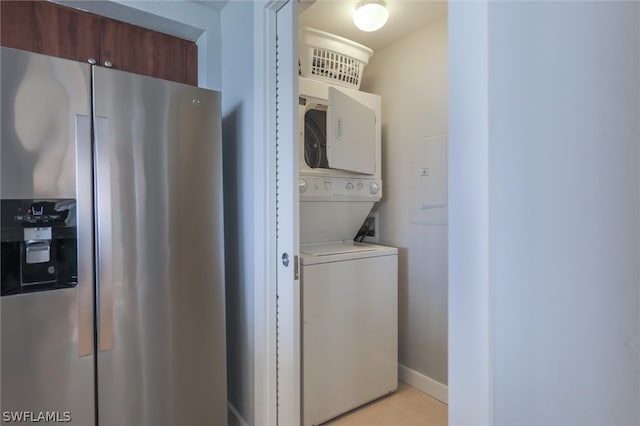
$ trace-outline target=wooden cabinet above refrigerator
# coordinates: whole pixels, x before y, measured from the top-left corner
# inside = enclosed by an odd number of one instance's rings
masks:
[[[140,27],[46,1],[0,1],[0,44],[4,46],[84,62],[94,59],[98,65],[149,76],[193,85],[197,85],[197,45],[193,42]]]

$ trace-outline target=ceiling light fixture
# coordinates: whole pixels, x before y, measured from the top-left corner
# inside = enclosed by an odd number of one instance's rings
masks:
[[[385,25],[389,15],[385,2],[382,0],[363,0],[359,3],[358,3],[354,12],[353,17],[354,24],[361,30],[367,32],[377,31]]]

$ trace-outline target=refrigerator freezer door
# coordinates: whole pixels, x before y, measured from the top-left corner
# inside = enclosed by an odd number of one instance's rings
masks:
[[[23,421],[66,420],[73,425],[91,425],[95,422],[94,389],[92,272],[91,203],[90,67],[84,64],[1,47],[1,82],[1,200],[65,199],[77,201],[76,222],[66,229],[77,229],[77,251],[89,255],[78,264],[77,287],[1,296],[1,403],[4,420],[19,424]],[[50,233],[39,233],[31,228],[24,234],[48,241],[24,246],[25,253],[36,245],[51,248]],[[16,262],[4,263],[12,244],[17,247],[21,242],[10,242],[2,238],[3,267],[14,267]],[[54,260],[31,250],[26,260],[41,262]]]
[[[99,325],[98,376],[99,424],[104,425],[185,425],[226,424],[227,419],[224,293],[221,139],[219,93],[171,82],[95,67],[94,71],[97,184],[98,270]]]

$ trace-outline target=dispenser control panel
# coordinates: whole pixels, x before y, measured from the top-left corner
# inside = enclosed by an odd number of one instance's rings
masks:
[[[2,227],[27,227],[33,225],[40,225],[45,224],[53,226],[66,226],[65,220],[69,217],[70,210],[75,208],[75,200],[2,200]]]
[[[31,200],[27,199],[1,199],[0,206],[1,277],[1,296],[73,287],[77,285],[77,256],[76,201],[72,199]]]

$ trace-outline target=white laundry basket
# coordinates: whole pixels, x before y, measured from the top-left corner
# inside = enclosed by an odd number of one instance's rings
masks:
[[[371,49],[358,43],[339,36],[314,29],[305,27],[300,34],[300,72],[302,76],[319,80],[332,84],[343,86],[358,90],[362,79],[363,71],[373,53]]]

